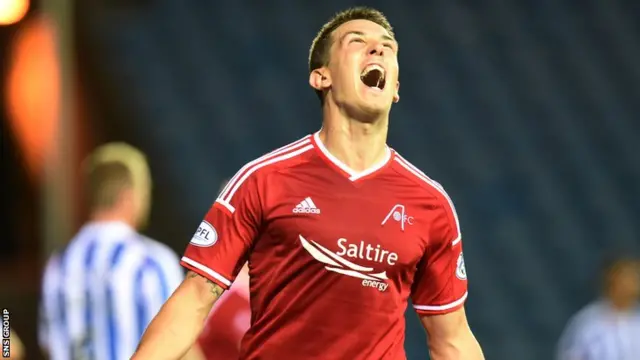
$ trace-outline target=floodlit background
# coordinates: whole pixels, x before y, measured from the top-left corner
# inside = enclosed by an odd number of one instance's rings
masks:
[[[551,360],[556,341],[568,318],[596,295],[596,274],[602,254],[619,249],[640,250],[640,8],[636,1],[506,0],[469,1],[453,0],[411,1],[232,1],[130,0],[54,1],[0,0],[2,199],[0,258],[0,304],[11,309],[13,326],[26,343],[30,359],[40,359],[36,343],[37,302],[43,261],[52,250],[63,245],[84,221],[77,174],[79,159],[96,145],[113,140],[125,140],[147,152],[154,179],[152,219],[145,233],[181,252],[215,196],[220,182],[249,160],[319,128],[321,111],[306,78],[308,49],[317,29],[336,11],[363,2],[384,11],[394,26],[400,43],[401,101],[392,112],[389,144],[449,190],[461,220],[470,290],[467,308],[470,323],[490,360]],[[409,359],[425,359],[425,337],[415,315],[409,310],[406,342]]]

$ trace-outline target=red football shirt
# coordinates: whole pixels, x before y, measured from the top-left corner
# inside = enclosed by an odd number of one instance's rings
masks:
[[[458,218],[452,203],[443,188],[390,148],[384,161],[365,172],[356,173],[329,153],[316,133],[245,164],[229,182],[207,214],[187,248],[181,264],[228,289],[247,259],[250,277],[251,326],[241,343],[241,359],[395,359],[404,359],[405,310],[410,296],[417,312],[424,314],[440,314],[460,309],[468,295]]]

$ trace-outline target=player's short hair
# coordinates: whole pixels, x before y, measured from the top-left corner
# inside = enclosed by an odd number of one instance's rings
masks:
[[[633,268],[640,269],[638,258],[632,253],[619,254],[617,253],[605,257],[601,267],[601,279],[603,287],[607,290],[611,285],[616,277],[622,269]]]
[[[367,20],[376,23],[388,31],[391,36],[394,36],[393,29],[391,25],[385,16],[381,11],[368,7],[360,6],[350,8],[342,11],[334,15],[329,21],[325,23],[315,37],[310,47],[308,64],[310,73],[319,68],[328,65],[330,58],[330,50],[333,43],[333,32],[344,23],[355,20]],[[324,93],[320,90],[315,90],[322,105],[324,102]]]
[[[111,142],[103,145],[95,149],[83,162],[83,173],[86,180],[86,188],[87,202],[91,210],[113,206],[121,192],[126,186],[143,191],[150,191],[151,181],[149,169],[145,155],[138,149],[128,144],[121,142]]]
[[[98,165],[92,168],[88,175],[87,182],[87,197],[88,205],[92,210],[103,209],[109,209],[116,205],[124,190],[133,188],[133,177],[131,172],[126,165],[120,162],[106,162]]]

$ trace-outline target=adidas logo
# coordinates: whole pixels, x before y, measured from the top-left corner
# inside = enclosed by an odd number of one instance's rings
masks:
[[[293,213],[315,214],[320,214],[320,209],[318,209],[310,197],[307,197],[301,202],[293,209]]]

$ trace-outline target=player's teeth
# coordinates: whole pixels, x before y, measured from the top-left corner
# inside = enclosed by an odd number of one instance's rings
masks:
[[[369,72],[376,69],[380,71],[381,72],[383,77],[385,76],[385,72],[383,68],[381,66],[374,64],[367,66],[363,71],[362,75],[366,75]]]

